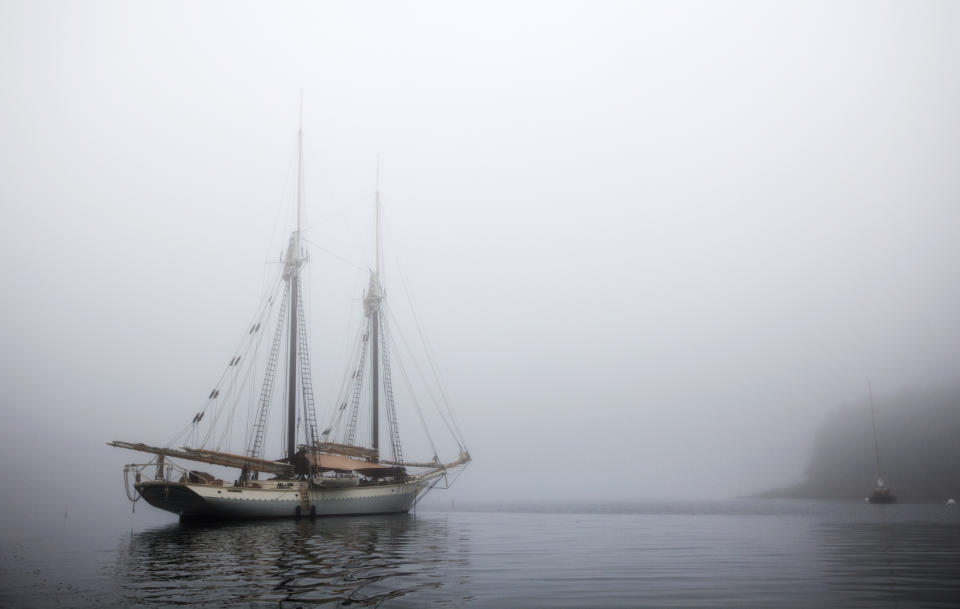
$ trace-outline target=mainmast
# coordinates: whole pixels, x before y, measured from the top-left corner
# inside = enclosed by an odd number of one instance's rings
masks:
[[[380,381],[379,377],[380,359],[379,349],[380,339],[380,311],[382,296],[380,285],[381,257],[381,234],[379,168],[379,156],[377,166],[377,185],[375,201],[376,223],[376,264],[374,272],[371,276],[367,295],[365,299],[365,310],[370,325],[372,369],[371,408],[371,446],[375,451],[379,451],[379,393]]]
[[[288,459],[292,464],[296,451],[296,439],[295,435],[296,423],[297,369],[298,326],[299,276],[302,261],[300,241],[302,198],[302,162],[303,158],[302,135],[302,89],[301,92],[298,135],[297,215],[297,230],[291,235],[286,258],[284,276],[288,284],[291,312],[289,316],[288,395],[286,446]]]

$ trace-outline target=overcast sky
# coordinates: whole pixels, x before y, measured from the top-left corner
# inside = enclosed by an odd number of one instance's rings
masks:
[[[376,158],[381,159],[388,297],[404,302],[398,259],[476,460],[448,497],[479,499],[634,499],[729,496],[802,480],[817,426],[838,405],[863,399],[869,378],[879,395],[951,381],[960,351],[960,4],[948,2],[612,2],[68,3],[0,1],[0,399],[0,473],[4,484],[79,469],[105,502],[123,503],[118,469],[139,457],[102,444],[111,439],[165,443],[191,419],[228,362],[294,224],[298,102],[303,89],[305,228],[312,259],[306,272],[315,387],[323,420],[336,397],[372,256]]]

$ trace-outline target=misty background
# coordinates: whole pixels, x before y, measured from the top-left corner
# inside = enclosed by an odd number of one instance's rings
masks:
[[[431,500],[628,500],[729,497],[802,482],[819,432],[840,405],[855,403],[868,432],[867,381],[872,380],[879,407],[905,392],[955,387],[960,343],[960,38],[960,5],[947,2],[590,2],[193,4],[2,2],[0,6],[0,409],[0,483],[26,493],[2,493],[6,527],[66,511],[128,513],[120,467],[144,456],[103,445],[109,439],[164,444],[197,412],[242,335],[295,220],[298,96],[302,88],[308,295],[315,391],[322,421],[336,398],[373,253],[373,200],[380,155],[388,298],[402,293],[392,282],[402,270],[475,460],[451,490]]]

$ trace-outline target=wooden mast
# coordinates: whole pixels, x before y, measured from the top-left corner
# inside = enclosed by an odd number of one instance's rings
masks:
[[[301,228],[302,186],[302,89],[301,91],[298,136],[297,226],[295,231],[291,237],[287,257],[287,266],[290,312],[288,370],[288,398],[286,439],[288,463],[293,463],[296,450],[296,440],[295,436],[296,424],[297,366],[298,328],[299,305],[300,235]]]
[[[373,304],[370,310],[372,328],[371,333],[372,342],[371,347],[372,368],[371,439],[372,447],[375,451],[379,451],[379,377],[380,357],[379,353],[380,297],[381,235],[380,213],[379,156],[377,162],[376,208],[376,266],[371,285]]]

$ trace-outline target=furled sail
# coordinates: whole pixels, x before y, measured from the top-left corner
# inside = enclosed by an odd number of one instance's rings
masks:
[[[245,468],[249,470],[278,475],[290,475],[294,474],[294,468],[290,464],[233,454],[185,447],[178,449],[151,446],[141,443],[134,443],[119,441],[107,442],[108,445],[143,452],[230,467]]]

